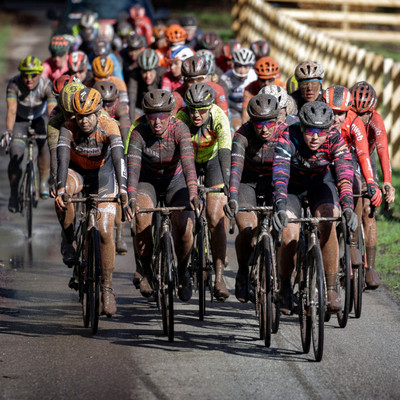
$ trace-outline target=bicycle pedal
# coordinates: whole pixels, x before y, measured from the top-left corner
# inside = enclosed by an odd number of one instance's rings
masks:
[[[70,288],[76,291],[78,291],[79,287],[78,282],[77,283],[74,277],[71,277],[68,285],[69,287]]]

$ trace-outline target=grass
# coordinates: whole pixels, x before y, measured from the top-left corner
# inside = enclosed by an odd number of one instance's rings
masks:
[[[6,70],[6,46],[10,36],[11,28],[10,20],[0,13],[0,74],[4,74]]]

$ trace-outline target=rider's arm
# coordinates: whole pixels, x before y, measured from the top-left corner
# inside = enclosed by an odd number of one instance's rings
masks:
[[[47,113],[50,118],[50,116],[53,110],[57,105],[57,101],[54,94],[53,93],[52,88],[52,84],[50,80],[48,78],[45,83],[45,99],[47,102]]]
[[[7,104],[6,125],[6,130],[8,130],[12,131],[16,120],[17,110],[18,103],[16,98],[7,96]]]
[[[65,191],[66,184],[68,173],[68,169],[70,161],[70,153],[72,136],[72,132],[64,125],[60,128],[60,134],[57,146],[57,192],[60,193]]]
[[[252,84],[250,84],[244,89],[242,108],[243,106],[242,115],[242,123],[246,123],[249,119],[249,116],[247,112],[247,107],[250,100],[253,96],[250,92],[249,86]]]
[[[240,128],[234,135],[232,145],[232,147],[230,173],[229,194],[229,198],[234,200],[238,200],[239,196],[239,188],[242,176],[244,166],[245,158],[245,152],[248,145],[248,141],[246,136],[242,135]]]
[[[118,103],[116,107],[116,119],[117,119],[119,123],[119,128],[121,133],[123,144],[126,140],[128,135],[128,132],[131,126],[131,121],[129,117],[129,108],[124,104]]]
[[[133,129],[130,136],[127,154],[128,178],[128,194],[129,200],[136,200],[137,193],[137,189],[142,162],[142,158],[144,143],[142,138],[139,132],[135,129]]]

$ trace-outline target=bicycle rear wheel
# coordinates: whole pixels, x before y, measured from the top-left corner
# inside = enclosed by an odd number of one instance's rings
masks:
[[[26,170],[26,179],[25,183],[23,200],[24,204],[26,224],[27,231],[27,235],[29,239],[32,237],[32,220],[34,201],[34,167],[32,162],[28,162]]]
[[[323,355],[324,337],[325,301],[324,278],[324,273],[321,250],[318,245],[314,245],[308,254],[309,270],[310,307],[311,325],[312,338],[314,354],[316,361],[321,361]]]
[[[91,330],[93,334],[96,334],[98,330],[98,326],[100,310],[100,300],[101,302],[100,291],[101,274],[100,267],[100,250],[99,245],[100,239],[99,232],[96,228],[92,227],[88,234],[88,253],[87,264],[88,268],[87,275],[87,306],[89,306],[89,314]]]
[[[197,275],[197,280],[199,296],[199,320],[202,321],[204,320],[204,316],[206,313],[206,281],[207,277],[206,270],[207,265],[206,264],[205,238],[204,233],[204,227],[202,223],[200,223],[199,230],[196,236],[196,241],[197,263],[196,269]]]
[[[162,275],[161,279],[162,287],[162,310],[163,328],[164,332],[168,337],[169,342],[174,342],[174,307],[173,303],[174,297],[175,282],[174,278],[171,241],[169,234],[164,234],[162,240]]]
[[[271,280],[271,329],[273,334],[277,333],[279,329],[280,317],[280,309],[279,294],[278,296],[279,290],[279,274],[275,251],[275,246],[272,238],[270,236],[269,241],[270,262]]]
[[[349,314],[352,300],[351,295],[351,275],[350,270],[351,266],[350,255],[350,246],[348,242],[346,233],[346,229],[345,224],[341,223],[338,230],[339,252],[339,260],[338,279],[337,290],[340,297],[343,305],[343,309],[337,313],[338,324],[341,328],[345,328],[347,324]]]
[[[306,287],[306,283],[308,278],[309,270],[306,271],[302,261],[299,266],[301,269],[300,276],[298,284],[298,291],[297,295],[298,301],[298,307],[300,327],[301,340],[303,352],[308,355],[311,345],[311,325],[310,308],[307,293]]]
[[[363,264],[359,266],[353,266],[353,280],[352,284],[353,294],[354,312],[356,318],[360,318],[362,309],[362,298],[364,283],[364,259],[365,255],[364,246],[363,227],[361,223],[361,225],[358,234],[358,242],[359,250],[362,256]]]

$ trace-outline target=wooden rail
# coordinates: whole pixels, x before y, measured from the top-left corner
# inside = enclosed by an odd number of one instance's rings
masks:
[[[301,62],[307,60],[315,60],[320,62],[325,70],[324,88],[336,83],[348,87],[363,79],[373,85],[379,97],[380,110],[384,119],[389,138],[389,150],[393,166],[400,167],[400,63],[339,40],[330,37],[286,16],[270,5],[262,0],[237,0],[232,10],[233,22],[232,28],[237,39],[247,46],[254,40],[264,39],[269,42],[271,49],[271,55],[278,63],[284,80],[293,75],[296,66]]]

